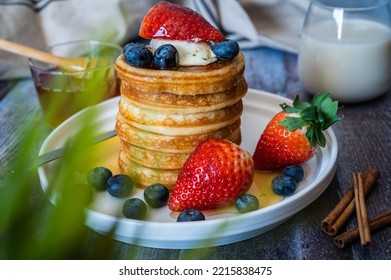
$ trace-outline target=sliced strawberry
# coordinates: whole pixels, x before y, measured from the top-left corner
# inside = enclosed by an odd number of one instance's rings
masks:
[[[214,27],[198,13],[186,7],[170,3],[164,1],[158,3],[150,9],[143,19],[139,33],[140,36],[147,39],[155,39],[157,38],[175,40],[184,40],[193,42],[204,41],[208,41],[219,42],[224,40],[224,36],[219,30]]]
[[[227,140],[211,138],[200,143],[189,157],[182,168],[178,176],[177,182],[169,200],[168,206],[173,211],[182,211],[186,209],[209,210],[215,209],[229,204],[236,200],[240,195],[246,193],[251,186],[254,174],[254,167],[251,155],[239,146]]]
[[[338,102],[331,100],[329,93],[321,93],[314,97],[311,104],[306,102],[300,102],[297,95],[294,101],[293,107],[284,103],[280,105],[283,110],[275,115],[270,121],[263,132],[258,142],[253,156],[255,169],[263,171],[269,171],[283,168],[290,165],[302,164],[312,158],[316,151],[317,146],[325,147],[326,140],[322,132],[336,122],[343,118],[335,116],[338,110]]]

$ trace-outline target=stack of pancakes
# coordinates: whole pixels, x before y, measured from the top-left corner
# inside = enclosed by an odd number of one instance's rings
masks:
[[[129,175],[141,188],[154,183],[160,183],[166,185],[170,190],[174,187],[179,171],[190,154],[200,141],[213,137],[227,139],[239,145],[241,141],[240,118],[243,110],[242,97],[247,93],[247,84],[243,76],[245,61],[241,53],[233,60],[218,61],[206,66],[192,66],[180,67],[174,70],[162,70],[147,68],[136,68],[131,66],[125,61],[123,56],[118,57],[116,64],[116,69],[121,82],[121,95],[119,103],[119,112],[116,119],[116,130],[121,142],[119,158],[119,167],[122,172]]]

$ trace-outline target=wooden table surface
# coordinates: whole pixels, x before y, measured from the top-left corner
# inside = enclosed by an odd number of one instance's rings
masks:
[[[325,235],[320,228],[320,222],[328,214],[348,188],[352,187],[352,172],[375,168],[379,169],[381,174],[374,189],[367,197],[368,216],[372,217],[391,208],[391,171],[390,167],[391,149],[391,95],[388,93],[375,100],[359,104],[343,104],[341,111],[345,119],[332,127],[338,142],[337,171],[328,188],[312,203],[280,226],[270,231],[247,240],[222,246],[198,249],[186,249],[182,250],[147,248],[126,244],[111,239],[86,228],[78,250],[64,258],[143,259],[302,259],[391,259],[391,226],[372,234],[372,245],[365,248],[356,242],[341,250],[334,245],[332,237]],[[40,125],[43,121],[37,97],[31,80],[0,81],[0,185],[5,184],[12,171],[11,165],[21,154],[21,135],[29,128]],[[247,61],[245,75],[250,88],[264,90],[279,95],[292,98],[297,94],[308,100],[312,97],[305,94],[301,84],[298,80],[296,67],[297,55],[266,48],[243,50]],[[7,233],[16,231],[7,223],[5,228],[0,228],[0,258],[29,258],[35,255],[21,255],[9,253],[17,249],[18,239]],[[32,172],[32,187],[27,194],[27,206],[32,208],[44,196],[39,184],[37,173]],[[342,230],[355,227],[357,223],[354,215]],[[47,206],[41,219],[49,219],[53,206]],[[50,133],[49,127],[41,129],[41,141]],[[53,254],[43,258],[63,258],[61,254]],[[98,244],[104,244],[105,251],[96,249]],[[37,142],[33,145],[37,152],[42,142]],[[37,229],[37,239],[45,232]],[[0,206],[0,211],[8,211],[4,206]],[[29,219],[27,210],[24,219]],[[23,232],[23,222],[19,231]]]

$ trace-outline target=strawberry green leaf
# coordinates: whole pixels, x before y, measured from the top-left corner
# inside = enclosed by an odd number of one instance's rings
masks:
[[[314,148],[317,146],[325,147],[326,143],[326,140],[324,135],[322,131],[313,126],[311,126],[306,133],[306,136],[310,143],[313,148]]]
[[[329,92],[321,93],[321,94],[316,95],[313,100],[313,105],[318,108],[316,109],[320,112],[319,113],[318,115],[322,117],[322,130],[326,129],[336,122],[343,119],[341,118],[343,117],[338,117],[337,114],[339,108],[338,107],[338,102],[331,99]]]
[[[318,145],[322,147],[326,146],[326,140],[322,131],[328,128],[336,122],[343,119],[343,117],[338,117],[337,113],[339,109],[338,105],[338,101],[333,101],[329,92],[322,92],[324,93],[319,93],[313,97],[311,103],[305,102],[301,102],[298,94],[293,101],[293,107],[284,103],[280,105],[284,112],[289,113],[295,113],[299,115],[299,117],[287,116],[284,121],[280,122],[280,125],[285,127],[289,132],[306,126],[308,127],[306,134],[306,136],[312,147],[316,147]]]
[[[317,144],[315,132],[315,128],[312,126],[310,127],[309,127],[306,133],[306,136],[312,147],[316,147]]]
[[[281,108],[287,113],[298,113],[301,117],[288,117],[279,124],[285,127],[288,131],[292,131],[302,127],[307,126],[306,136],[312,147],[320,146],[325,147],[326,143],[326,139],[322,131],[327,129],[333,124],[344,117],[337,117],[338,109],[338,101],[334,101],[331,99],[330,92],[323,92],[315,95],[310,103],[306,102],[301,102],[298,94],[293,101],[293,107],[286,104],[280,104]]]
[[[315,132],[315,136],[316,142],[319,146],[324,147],[326,146],[326,140],[324,135],[322,131],[316,129],[314,130]]]
[[[286,117],[285,120],[279,123],[280,126],[284,126],[288,131],[293,131],[297,129],[301,129],[303,127],[307,125],[307,124],[302,118],[296,117]]]
[[[283,109],[283,111],[287,113],[299,113],[303,110],[299,109],[298,109],[294,107],[293,107],[286,105],[288,106],[284,106]]]
[[[344,118],[342,117],[338,117],[334,118],[333,120],[331,120],[325,124],[325,128],[323,130],[327,129],[328,128],[332,125],[338,121],[342,120]]]
[[[300,113],[301,117],[306,121],[317,122],[318,120],[317,112],[315,107],[309,107],[307,108]]]
[[[285,112],[290,113],[299,113],[304,110],[312,106],[311,105],[311,104],[307,102],[302,102],[298,99],[301,98],[297,95],[294,100],[293,102],[293,106],[287,105],[286,103],[280,104],[280,106]]]
[[[311,104],[307,102],[302,102],[299,100],[299,96],[297,94],[293,102],[293,106],[298,109],[304,110],[312,106],[311,105]]]
[[[318,111],[320,112],[317,112],[317,117],[319,124],[319,126],[320,130],[324,130],[326,129],[325,126],[325,120],[326,116],[324,115],[322,111]]]
[[[320,108],[321,108],[323,103],[328,100],[331,100],[329,92],[323,92],[325,93],[320,93],[314,96],[314,98],[312,100],[312,106],[314,106]]]

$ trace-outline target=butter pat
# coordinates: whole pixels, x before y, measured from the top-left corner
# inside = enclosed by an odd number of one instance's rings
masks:
[[[202,42],[191,42],[176,40],[170,40],[152,39],[150,42],[150,47],[153,52],[162,45],[166,44],[170,44],[174,46],[177,50],[179,55],[179,66],[204,66],[214,62],[218,59],[212,51],[208,43]]]

